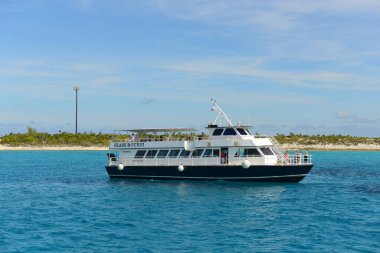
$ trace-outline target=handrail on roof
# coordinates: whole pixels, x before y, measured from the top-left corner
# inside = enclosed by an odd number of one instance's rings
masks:
[[[151,133],[166,132],[194,132],[199,130],[192,128],[139,128],[138,129],[134,129],[118,130],[115,131],[135,132]]]
[[[210,124],[206,127],[205,127],[206,129],[213,128],[211,129],[222,128],[237,128],[252,129],[253,127],[254,126],[244,125],[226,126],[220,126],[212,124]]]

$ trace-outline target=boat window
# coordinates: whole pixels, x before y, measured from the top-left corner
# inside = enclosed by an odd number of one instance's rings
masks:
[[[219,129],[215,129],[213,133],[213,136],[220,136],[222,134],[223,130],[223,128],[217,128]]]
[[[146,153],[146,158],[154,158],[157,153],[157,150],[148,150],[147,155]]]
[[[223,134],[224,135],[237,135],[236,131],[232,128],[226,128]]]
[[[234,155],[234,157],[240,157],[244,156],[244,149],[237,149]]]
[[[203,155],[203,157],[211,157],[212,151],[212,149],[206,149]]]
[[[213,157],[219,157],[219,149],[214,149],[213,152]]]
[[[112,158],[116,157],[114,153],[107,153],[108,158]]]
[[[107,153],[107,155],[111,162],[112,161],[117,161],[115,154],[111,153]]]
[[[236,129],[240,134],[241,135],[247,135],[246,131],[242,128],[238,128]]]
[[[251,135],[250,131],[247,129],[244,130],[249,134],[247,135]]]
[[[146,150],[138,150],[136,153],[134,158],[143,158],[146,152]]]
[[[204,150],[202,149],[195,149],[197,150],[193,151],[192,157],[201,157],[202,154]]]
[[[260,148],[261,152],[265,155],[274,155],[274,154],[270,148],[268,147],[264,147],[266,148]]]
[[[172,150],[169,152],[169,156],[167,157],[172,158],[176,158],[180,152],[180,150]]]
[[[160,150],[158,153],[157,158],[165,158],[169,151],[170,150]]]
[[[252,148],[250,149],[244,149],[244,151],[243,156],[246,157],[261,157],[260,153],[259,152],[256,148]]]
[[[186,158],[189,157],[190,153],[190,151],[182,150],[180,154],[181,159],[182,158]]]

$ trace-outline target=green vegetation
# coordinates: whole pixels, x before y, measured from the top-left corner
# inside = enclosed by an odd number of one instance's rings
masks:
[[[36,131],[34,128],[28,127],[26,133],[10,133],[2,137],[1,138],[1,144],[12,146],[82,146],[86,147],[93,146],[97,146],[101,147],[108,146],[110,140],[117,141],[131,140],[131,135],[126,134],[122,135],[97,133],[80,133],[76,134],[58,131],[60,132],[56,134],[50,134]],[[330,144],[337,145],[344,145],[351,146],[361,144],[371,144],[380,145],[380,137],[376,138],[336,135],[306,135],[290,133],[289,135],[278,134],[274,137],[282,144],[315,145],[326,145]],[[198,139],[203,139],[207,137],[206,133],[198,134],[190,133],[186,134],[182,133],[174,133],[171,138],[187,140]],[[169,134],[158,135],[141,133],[137,133],[136,140],[152,139],[161,140],[166,140],[169,138]]]
[[[1,138],[0,144],[7,145],[12,147],[21,146],[80,146],[87,147],[94,146],[103,147],[108,146],[110,141],[122,141],[131,140],[131,135],[127,134],[119,134],[87,133],[78,133],[78,134],[63,132],[60,131],[56,134],[51,134],[44,132],[39,132],[33,128],[29,127],[27,129],[27,133],[10,133],[2,137]],[[165,140],[169,138],[169,134],[158,135],[141,133],[137,133],[136,140],[144,140],[148,139]],[[199,135],[192,133],[187,134],[179,133],[174,133],[171,138],[189,140],[191,139],[208,137],[203,133]]]
[[[289,135],[276,134],[275,138],[282,144],[289,144],[312,145],[326,145],[330,144],[337,145],[342,145],[351,146],[361,144],[367,144],[372,145],[370,144],[380,145],[380,137],[377,138],[361,137],[346,135],[345,136],[341,135],[306,135],[290,133]]]
[[[37,132],[34,128],[28,127],[27,133],[10,133],[2,137],[1,138],[1,144],[12,146],[106,146],[109,144],[109,140],[117,137],[120,138],[125,138],[128,136],[116,136],[111,134],[93,133],[80,133],[76,134],[64,132],[60,132],[56,134],[43,133]]]

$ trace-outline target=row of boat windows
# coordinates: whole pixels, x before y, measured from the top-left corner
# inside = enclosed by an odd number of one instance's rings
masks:
[[[205,157],[219,157],[220,151],[219,149],[197,149],[192,152],[190,151],[183,150],[177,149],[172,150],[138,150],[133,158],[177,158],[177,157],[181,158],[196,157],[194,158]],[[261,157],[262,154],[267,155],[274,155],[273,151],[270,148],[266,147],[264,148],[260,148],[261,154],[258,149],[254,148],[250,148],[240,149],[237,150],[234,156],[237,157]]]
[[[218,136],[222,135],[227,136],[236,136],[238,131],[240,135],[250,135],[250,131],[249,133],[248,129],[240,128],[236,128],[237,132],[236,132],[234,128],[218,128],[216,129],[215,129],[212,135],[214,136]]]
[[[161,150],[138,150],[136,153],[134,158],[146,158],[177,158],[178,156],[181,158],[187,158],[191,155],[191,157],[219,157],[219,149],[197,149],[192,152],[192,154],[191,151],[177,149],[173,150]]]

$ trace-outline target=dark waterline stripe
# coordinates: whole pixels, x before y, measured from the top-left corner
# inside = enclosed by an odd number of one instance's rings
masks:
[[[151,177],[160,178],[168,178],[187,179],[216,179],[214,180],[221,179],[257,179],[274,178],[278,178],[297,177],[304,177],[308,174],[287,175],[281,176],[273,176],[253,177],[192,177],[172,176],[164,176],[144,175],[119,175],[111,174],[108,176],[113,177],[134,177],[153,178]]]

